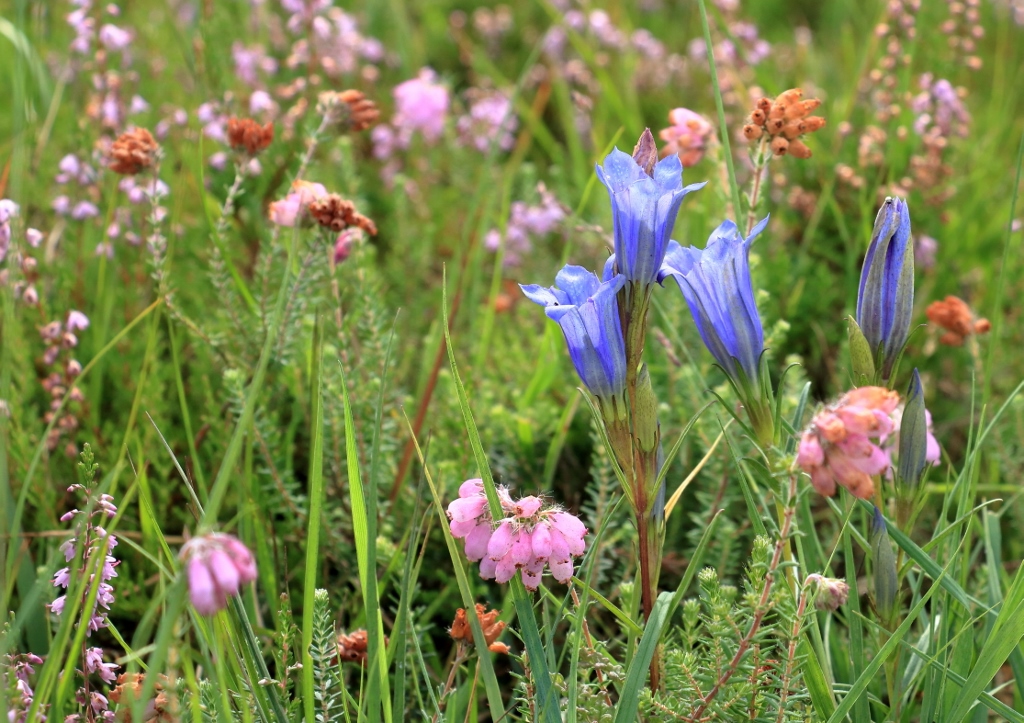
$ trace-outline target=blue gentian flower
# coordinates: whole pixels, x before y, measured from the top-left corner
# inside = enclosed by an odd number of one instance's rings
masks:
[[[672,154],[653,165],[650,176],[646,168],[630,155],[615,148],[606,158],[603,166],[597,165],[598,177],[608,190],[613,210],[615,267],[629,281],[649,286],[654,283],[665,255],[681,202],[687,194],[703,187],[704,183],[682,186],[682,165],[676,153]]]
[[[567,265],[556,275],[556,287],[546,288],[534,284],[521,286],[524,293],[531,301],[543,306],[548,317],[559,323],[565,337],[573,363],[580,378],[592,394],[604,400],[623,393],[626,380],[626,355],[616,296],[626,281],[623,275],[608,276],[602,281],[594,274],[579,266]]]
[[[876,217],[871,240],[863,266],[857,302],[857,322],[873,353],[881,358],[881,377],[886,380],[891,376],[894,364],[907,340],[911,323],[914,289],[914,260],[910,218],[907,203],[901,199],[888,197],[884,202]]]
[[[748,257],[751,243],[767,224],[767,217],[755,226],[748,238],[742,238],[734,222],[726,220],[712,233],[705,248],[683,247],[673,240],[669,246],[658,280],[671,276],[676,280],[686,300],[699,332],[707,348],[740,389],[757,388],[761,356],[764,349],[763,330],[755,302]]]

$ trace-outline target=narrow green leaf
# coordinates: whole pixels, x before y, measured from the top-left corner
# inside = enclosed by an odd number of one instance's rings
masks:
[[[616,709],[614,723],[632,723],[636,718],[640,693],[645,684],[650,664],[661,638],[662,630],[667,621],[675,599],[680,596],[681,587],[674,593],[666,591],[659,594],[650,617],[647,621],[636,653],[632,660]]]
[[[321,317],[317,314],[313,334],[310,375],[311,391],[310,403],[312,424],[311,435],[311,448],[309,468],[309,507],[307,523],[305,568],[303,578],[302,652],[303,664],[302,678],[303,688],[303,704],[306,723],[314,723],[316,710],[314,697],[315,687],[313,659],[310,652],[313,639],[314,615],[314,595],[316,590],[321,519],[324,496],[323,473],[323,397],[322,384],[323,326]]]

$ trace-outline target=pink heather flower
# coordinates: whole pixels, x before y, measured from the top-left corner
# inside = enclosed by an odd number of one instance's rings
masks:
[[[695,165],[703,158],[708,143],[714,135],[714,126],[701,115],[685,108],[676,108],[669,112],[669,120],[671,126],[660,131],[660,138],[668,143],[664,149],[665,156],[674,153],[678,155],[683,166],[688,167]]]
[[[130,115],[134,115],[146,112],[150,109],[148,102],[140,95],[136,94],[131,99],[128,112]]]
[[[90,322],[87,316],[83,313],[77,310],[71,310],[68,315],[66,325],[68,331],[74,332],[83,330],[89,327]]]
[[[25,233],[26,236],[26,240],[31,247],[36,248],[39,246],[45,234],[34,228],[28,228]]]
[[[481,479],[471,479],[460,487],[459,498],[449,504],[448,513],[453,537],[464,538],[467,559],[480,562],[481,577],[507,583],[518,571],[525,586],[532,591],[539,586],[545,565],[558,582],[569,582],[573,572],[572,558],[584,554],[586,529],[578,518],[555,507],[545,507],[541,497],[529,496],[514,501],[504,487],[497,490],[503,512],[508,515],[494,527]]]
[[[213,154],[208,158],[208,163],[211,168],[217,171],[223,171],[227,166],[229,158],[226,152],[221,151]]]
[[[70,209],[70,198],[66,195],[59,195],[52,201],[51,206],[52,210],[59,215],[67,215]]]
[[[870,499],[874,493],[873,475],[881,474],[890,468],[889,456],[872,439],[884,438],[893,431],[892,414],[899,402],[898,393],[881,387],[868,386],[855,389],[845,395],[836,403],[816,415],[800,440],[796,463],[810,475],[812,483],[819,493],[830,496],[836,492],[836,482],[847,488],[853,495],[862,499]]]
[[[278,225],[290,227],[294,226],[308,205],[312,202],[328,195],[327,189],[321,184],[297,180],[292,183],[292,191],[283,199],[273,202],[269,205],[268,214],[270,221]]]
[[[29,285],[22,294],[22,299],[28,306],[35,306],[39,300],[38,293],[34,285]]]
[[[432,144],[438,141],[443,134],[449,103],[449,96],[447,88],[436,81],[436,75],[432,69],[423,67],[417,78],[403,82],[393,89],[396,106],[393,124],[399,131],[399,142],[402,147],[408,147],[412,134],[418,130],[427,142]]]
[[[263,90],[256,90],[251,94],[249,103],[250,109],[250,113],[255,114],[267,113],[273,115],[277,113],[278,107],[277,103],[273,100],[269,93]]]
[[[109,52],[118,52],[124,50],[132,42],[132,34],[128,31],[111,24],[106,24],[99,30],[99,40]]]
[[[514,134],[518,124],[510,99],[502,93],[496,91],[477,96],[470,103],[469,113],[460,117],[457,122],[456,127],[462,145],[474,148],[482,153],[488,152],[493,144],[503,151],[510,151],[514,143]]]
[[[934,238],[924,235],[914,237],[914,245],[915,267],[925,270],[931,269],[935,265],[938,248],[938,243]]]
[[[220,533],[212,533],[189,540],[184,546],[179,556],[185,562],[190,595],[193,606],[201,615],[212,615],[227,606],[227,597],[238,595],[242,585],[255,581],[257,572],[254,558],[248,548],[235,537]]]
[[[354,244],[355,234],[350,230],[345,230],[340,233],[337,238],[334,246],[333,257],[334,263],[338,264],[346,260],[350,255]]]
[[[541,183],[538,187],[540,204],[530,205],[520,201],[514,202],[511,207],[508,224],[505,230],[505,254],[503,263],[507,266],[516,266],[532,249],[532,239],[544,237],[557,229],[566,217],[566,211],[558,201]],[[498,229],[493,229],[485,236],[485,247],[492,251],[500,249],[502,236]]]
[[[113,683],[116,679],[116,670],[120,667],[113,663],[103,663],[103,649],[96,647],[86,648],[85,660],[86,669],[87,673],[97,673],[102,680],[107,683]]]
[[[77,220],[83,220],[95,217],[99,215],[99,211],[95,204],[88,201],[81,201],[75,205],[70,214],[72,219]]]

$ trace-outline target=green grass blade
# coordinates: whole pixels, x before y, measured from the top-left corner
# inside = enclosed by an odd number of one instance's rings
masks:
[[[307,524],[305,567],[303,581],[302,650],[303,666],[302,676],[304,712],[306,723],[315,723],[315,692],[314,666],[310,650],[313,639],[314,608],[313,601],[316,588],[321,517],[324,500],[323,467],[323,398],[322,383],[323,327],[322,320],[318,315],[314,327],[310,376],[311,388],[311,448],[309,470],[309,508]]]
[[[645,684],[650,664],[661,638],[662,630],[669,618],[670,612],[676,599],[681,596],[682,587],[674,593],[666,591],[659,594],[650,617],[647,622],[636,653],[631,663],[623,689],[616,708],[614,723],[632,723],[636,718],[640,693]]]
[[[550,723],[561,720],[557,703],[557,694],[554,689],[548,668],[545,648],[541,640],[531,600],[520,578],[516,576],[509,582],[520,625],[520,632],[525,643],[536,690],[535,698],[538,703],[539,720],[546,720]],[[468,396],[459,374],[449,330],[446,288],[442,288],[443,326],[448,354],[454,382],[466,429],[480,474],[491,505],[492,517],[497,520],[502,517],[488,461],[470,408]]]

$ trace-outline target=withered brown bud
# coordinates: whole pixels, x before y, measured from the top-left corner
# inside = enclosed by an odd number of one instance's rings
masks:
[[[785,138],[781,136],[776,136],[771,142],[770,147],[774,155],[779,156],[786,155],[789,147],[789,141]]]
[[[757,100],[755,104],[755,107],[767,116],[772,106],[772,100],[768,98],[764,97]]]
[[[335,232],[339,232],[350,227],[359,227],[371,235],[376,235],[377,229],[373,221],[367,217],[357,212],[353,203],[333,193],[312,202],[308,206],[309,214],[322,226]]]
[[[499,610],[486,611],[486,606],[478,603],[475,607],[488,648],[491,652],[502,653],[508,653],[510,649],[506,644],[497,641],[505,627],[506,623],[497,619],[501,615]],[[473,642],[472,628],[469,623],[465,609],[459,608],[456,612],[450,632],[451,638],[468,644]]]
[[[359,664],[365,666],[367,659],[368,636],[366,629],[359,629],[350,634],[340,633],[338,637],[337,647],[339,660],[343,662],[354,662]]]
[[[743,133],[746,139],[751,140],[756,140],[761,138],[763,134],[763,129],[758,125],[748,124],[743,127]]]
[[[318,98],[317,111],[323,114],[337,114],[338,119],[346,123],[349,129],[355,132],[366,130],[376,124],[380,117],[380,113],[374,102],[370,100],[360,91],[353,89],[349,89],[340,92],[328,91],[321,93]]]
[[[806,159],[812,156],[811,150],[799,139],[794,139],[789,141],[788,148],[788,153],[793,156],[800,159]]]
[[[989,332],[991,329],[991,322],[987,318],[983,318],[977,320],[974,325],[974,332],[977,334],[983,334]]]
[[[765,111],[757,107],[750,115],[750,120],[752,124],[757,125],[763,125],[766,119],[766,115]]]
[[[109,168],[116,173],[124,175],[135,175],[153,165],[159,152],[159,146],[149,131],[143,128],[135,128],[120,135],[113,143],[109,153],[110,159]]]
[[[798,121],[792,121],[785,124],[781,130],[781,134],[786,138],[790,140],[794,139],[801,135],[804,131],[803,124]]]
[[[801,122],[805,133],[815,132],[826,125],[826,118],[819,116],[811,116],[803,119]]]
[[[231,117],[228,122],[227,135],[229,144],[234,150],[245,151],[249,156],[254,156],[269,146],[274,137],[274,128],[271,122],[261,125],[252,119]]]
[[[654,167],[658,159],[658,153],[656,143],[650,129],[647,127],[640,137],[633,151],[632,156],[634,160],[645,172],[649,176],[653,177]]]

